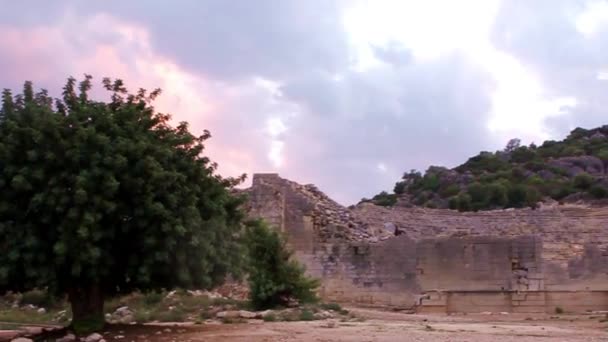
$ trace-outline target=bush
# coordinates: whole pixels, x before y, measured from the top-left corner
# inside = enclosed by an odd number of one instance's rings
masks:
[[[452,197],[453,196],[457,195],[460,191],[460,186],[457,184],[451,184],[446,187],[440,190],[440,196],[444,198]]]
[[[575,176],[573,182],[574,187],[580,189],[587,189],[593,184],[594,180],[593,176],[592,176],[587,173],[583,172]]]
[[[336,311],[338,312],[342,310],[342,308],[339,304],[335,303],[324,303],[320,305],[321,308],[325,310],[331,310]]]
[[[459,198],[458,196],[454,196],[449,199],[448,204],[450,209],[455,210],[459,209]]]
[[[505,206],[508,202],[507,190],[506,187],[498,183],[493,183],[488,188],[488,196],[489,196],[488,200],[490,204],[496,206],[501,207]]]
[[[299,320],[304,321],[310,321],[315,320],[315,316],[314,316],[313,312],[312,312],[308,310],[305,310],[301,311],[299,316]]]
[[[263,321],[268,322],[273,322],[277,321],[277,316],[274,314],[270,313],[268,314],[263,316]]]
[[[372,200],[376,205],[383,206],[393,206],[397,201],[397,196],[394,194],[388,194],[388,193],[384,191],[379,194],[374,196]]]
[[[594,185],[589,191],[589,193],[596,198],[599,199],[608,197],[608,189],[600,185]]]
[[[292,252],[288,249],[282,236],[276,231],[271,229],[261,220],[248,221],[246,239],[249,252],[249,276],[250,298],[252,306],[256,309],[266,309],[288,304],[293,298],[301,303],[308,303],[318,301],[315,291],[319,285],[319,281],[306,276],[304,267],[292,258]]]
[[[152,292],[145,293],[144,296],[143,300],[146,305],[151,306],[159,303],[163,300],[164,296],[165,295],[161,292],[152,291]]]
[[[461,211],[470,211],[472,208],[471,200],[471,196],[468,194],[462,194],[458,196],[458,210]]]
[[[21,305],[33,305],[39,307],[46,307],[50,306],[54,303],[54,299],[47,291],[43,290],[36,289],[23,293],[20,302]]]
[[[518,184],[511,187],[508,192],[508,199],[509,201],[508,206],[517,208],[522,207],[526,204],[527,194],[527,188],[522,185]]]
[[[394,187],[394,190],[393,190],[395,194],[403,194],[405,191],[406,187],[406,183],[402,181],[401,182],[397,182]]]

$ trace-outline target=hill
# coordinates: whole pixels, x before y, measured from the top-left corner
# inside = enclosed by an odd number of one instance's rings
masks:
[[[540,201],[578,202],[601,203],[608,198],[608,124],[598,128],[590,129],[576,128],[564,139],[560,141],[549,140],[540,145],[520,146],[520,139],[512,139],[503,150],[494,152],[484,151],[469,159],[463,164],[451,169],[439,166],[431,166],[424,173],[414,170],[405,173],[395,185],[392,193],[384,191],[369,199],[361,200],[385,206],[420,206],[434,208],[448,208],[463,211],[471,211],[507,208],[535,207]]]

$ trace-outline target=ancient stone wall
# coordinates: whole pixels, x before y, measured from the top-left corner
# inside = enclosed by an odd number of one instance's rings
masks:
[[[264,218],[275,227],[284,231],[299,260],[306,265],[309,274],[322,279],[321,295],[326,299],[368,305],[417,309],[421,311],[504,311],[521,312],[550,311],[559,306],[573,310],[608,309],[608,209],[576,207],[543,207],[537,210],[506,210],[472,213],[459,213],[454,211],[411,208],[385,208],[367,204],[360,205],[351,210],[337,204],[311,185],[301,185],[281,178],[275,174],[254,175],[248,208],[250,215]],[[403,233],[395,237],[395,228]]]

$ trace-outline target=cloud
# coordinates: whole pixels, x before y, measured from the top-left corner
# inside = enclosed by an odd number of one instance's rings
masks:
[[[403,172],[412,168],[424,169],[431,164],[453,165],[462,161],[463,156],[472,154],[481,146],[488,145],[491,138],[485,126],[488,119],[490,104],[488,88],[493,83],[488,74],[466,61],[462,56],[455,54],[442,59],[400,68],[389,66],[377,67],[362,73],[353,71],[338,79],[320,75],[302,80],[303,85],[296,83],[284,86],[282,90],[286,99],[308,104],[299,116],[291,121],[291,127],[296,134],[289,135],[286,140],[287,170],[308,181],[316,181],[322,189],[328,189],[338,200],[345,202],[371,195],[379,189],[390,189]],[[327,101],[326,96],[328,92],[335,101]],[[383,165],[379,174],[378,164]]]
[[[81,3],[80,11],[86,13],[106,12],[146,27],[149,31],[153,47],[186,69],[224,80],[241,79],[256,76],[271,79],[288,79],[301,72],[312,70],[338,70],[348,63],[347,44],[340,18],[341,1],[314,0],[300,1],[284,0],[229,1],[219,0],[198,1],[194,0],[179,1],[179,5],[161,0],[142,2],[127,2],[114,0],[96,4]]]
[[[608,19],[605,1],[581,1],[504,1],[494,28],[493,42],[500,49],[518,58],[521,62],[534,71],[541,81],[547,93],[554,96],[574,98],[577,104],[566,106],[563,115],[547,118],[545,125],[552,131],[552,138],[561,138],[570,130],[577,126],[592,127],[605,124],[605,110],[608,106],[608,99],[605,95],[607,82],[600,77],[607,66],[604,52],[608,49]]]

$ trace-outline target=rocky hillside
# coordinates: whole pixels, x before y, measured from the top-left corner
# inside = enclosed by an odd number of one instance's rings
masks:
[[[608,202],[608,125],[592,129],[575,128],[563,141],[546,141],[541,145],[521,146],[518,139],[510,140],[504,150],[493,152],[484,151],[469,159],[463,164],[452,169],[438,166],[431,166],[423,173],[413,170],[404,174],[401,180],[396,183],[392,193],[382,192],[371,199],[361,200],[385,206],[420,206],[434,208],[447,208],[468,211],[508,208],[535,207],[542,201],[577,202],[604,204]]]

